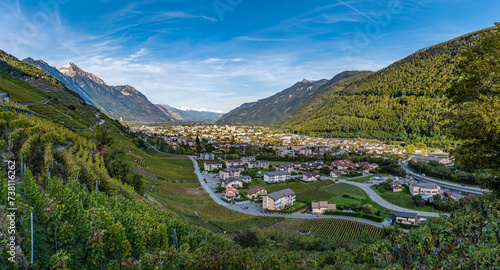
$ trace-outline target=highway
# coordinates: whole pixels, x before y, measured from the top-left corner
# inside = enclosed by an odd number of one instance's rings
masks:
[[[461,184],[457,184],[444,181],[425,176],[423,176],[420,174],[413,171],[409,168],[408,167],[408,163],[409,159],[407,159],[400,163],[403,169],[410,175],[416,179],[421,181],[434,183],[439,185],[440,186],[454,191],[458,191],[467,194],[481,195],[484,192],[488,192],[489,190],[468,186],[462,186]]]

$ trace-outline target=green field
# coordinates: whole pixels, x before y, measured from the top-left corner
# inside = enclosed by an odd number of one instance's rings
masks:
[[[296,194],[296,200],[302,202],[308,203],[309,204],[313,201],[327,201],[331,199],[335,196],[333,193],[322,190],[313,189]]]
[[[339,183],[337,184],[332,184],[321,188],[321,189],[335,194],[338,195],[346,194],[346,193],[358,195],[366,195],[366,193],[361,189],[355,186],[349,184],[343,183]]]
[[[168,180],[157,180],[150,178],[146,178],[144,184],[146,192],[168,208],[168,209],[177,213],[184,221],[194,225],[200,226],[221,233],[233,233],[252,228],[262,228],[270,226],[284,219],[277,217],[259,217],[248,215],[228,209],[215,203],[212,199],[200,185],[198,180],[194,172],[193,162],[185,156],[179,156],[159,154],[159,156],[147,154],[130,145],[131,155],[134,159],[145,159],[148,168],[144,167],[143,170],[153,173]],[[157,183],[152,192],[150,187]]]
[[[434,211],[435,212],[440,212],[434,208],[429,205],[425,205],[420,207],[416,206],[413,200],[409,191],[408,187],[403,186],[403,192],[395,192],[389,191],[381,192],[376,184],[375,186],[370,187],[377,192],[383,199],[395,205],[406,208],[421,211],[430,212]]]
[[[381,228],[366,224],[354,221],[337,219],[314,219],[312,220],[307,220],[302,223],[300,230],[301,232],[306,233],[310,231],[314,234],[333,237],[339,240],[337,241],[346,242],[355,241],[366,231],[370,237],[374,239],[379,238],[382,234],[383,230]]]
[[[321,188],[322,190],[330,192],[337,196],[327,201],[330,203],[337,204],[337,207],[341,206],[348,207],[351,205],[356,205],[354,206],[360,207],[366,204],[369,204],[373,206],[373,213],[380,211],[382,212],[387,209],[374,202],[363,190],[355,186],[344,183],[340,183],[338,184],[334,184],[327,186]]]

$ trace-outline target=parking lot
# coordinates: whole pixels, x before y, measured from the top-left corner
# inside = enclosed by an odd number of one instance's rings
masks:
[[[224,194],[223,192],[219,193],[216,193],[216,189],[220,181],[220,180],[217,174],[213,174],[209,173],[207,174],[203,173],[202,175],[206,181],[206,184],[209,188],[211,193],[225,204],[226,204],[228,208],[238,211],[242,211],[255,213],[260,214],[265,213],[262,209],[262,203],[255,203],[248,201],[239,202],[235,202],[235,204],[232,204],[222,201]]]

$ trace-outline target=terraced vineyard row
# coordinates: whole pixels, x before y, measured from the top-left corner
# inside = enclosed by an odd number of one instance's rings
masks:
[[[308,232],[310,231],[315,234],[320,235],[335,237],[340,241],[352,241],[357,239],[361,236],[364,231],[367,231],[370,237],[375,238],[379,237],[382,233],[382,229],[374,226],[354,221],[347,220],[333,219],[319,219],[314,220],[306,220],[300,228],[300,232]]]

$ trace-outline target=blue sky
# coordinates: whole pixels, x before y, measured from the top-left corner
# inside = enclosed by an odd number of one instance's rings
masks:
[[[438,0],[403,1],[393,0],[370,1],[350,0],[327,1],[323,0],[302,1],[294,0],[269,1],[255,0],[181,0],[143,1],[109,0],[92,1],[60,0],[1,0],[0,5],[0,48],[21,59],[28,57],[41,59],[58,68],[71,61],[87,71],[93,73],[112,85],[130,84],[146,95],[153,103],[164,103],[176,107],[205,108],[211,110],[228,111],[244,103],[264,98],[282,90],[305,78],[312,80],[328,79],[345,70],[378,70],[418,50],[476,30],[488,27],[499,21],[500,5],[498,1]]]

